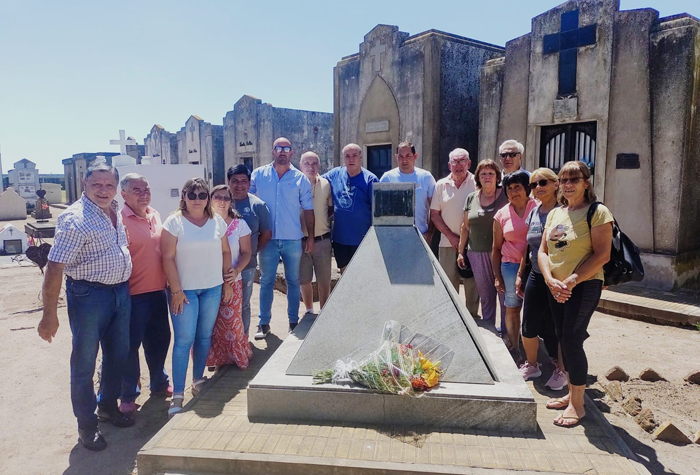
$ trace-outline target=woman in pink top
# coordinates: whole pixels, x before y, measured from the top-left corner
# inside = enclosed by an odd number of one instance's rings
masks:
[[[515,284],[521,260],[527,248],[527,235],[528,227],[526,219],[531,210],[536,206],[536,202],[530,198],[529,174],[521,169],[504,176],[503,187],[506,191],[509,203],[498,211],[494,217],[494,225],[492,255],[492,263],[495,279],[495,286],[498,292],[505,293],[505,301],[506,311],[505,320],[507,332],[506,343],[514,357],[518,355],[520,331],[520,313],[522,305],[522,298],[517,294]]]

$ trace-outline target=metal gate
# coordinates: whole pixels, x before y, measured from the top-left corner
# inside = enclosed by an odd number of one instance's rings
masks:
[[[565,162],[580,160],[588,165],[593,177],[595,167],[597,122],[586,122],[542,127],[541,131],[540,166],[549,168],[558,173]]]

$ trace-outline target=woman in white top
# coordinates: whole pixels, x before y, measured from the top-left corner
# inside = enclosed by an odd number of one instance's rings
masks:
[[[183,186],[179,208],[164,221],[161,237],[162,260],[169,287],[170,309],[174,335],[174,342],[172,359],[173,395],[169,412],[170,417],[180,411],[183,404],[186,374],[191,350],[193,355],[193,373],[192,394],[197,395],[204,381],[203,374],[210,345],[211,336],[221,299],[227,302],[232,298],[231,252],[226,234],[227,225],[223,219],[212,211],[207,182],[201,178],[191,178]]]
[[[226,234],[231,251],[231,266],[235,281],[233,285],[233,298],[228,302],[221,301],[212,336],[207,362],[207,366],[217,366],[229,364],[236,364],[239,368],[244,369],[248,367],[249,360],[253,354],[247,336],[244,331],[242,319],[242,278],[241,273],[250,260],[252,254],[251,239],[251,230],[241,216],[232,206],[233,198],[227,185],[217,185],[211,192],[212,209],[227,223]]]

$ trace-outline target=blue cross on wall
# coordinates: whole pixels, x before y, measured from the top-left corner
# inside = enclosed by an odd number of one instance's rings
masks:
[[[577,55],[579,47],[595,44],[596,38],[597,24],[592,24],[579,28],[579,10],[573,10],[562,14],[560,32],[544,36],[543,43],[543,56],[559,52],[559,96],[576,93]]]

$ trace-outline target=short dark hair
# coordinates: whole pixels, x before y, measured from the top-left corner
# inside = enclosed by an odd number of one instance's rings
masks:
[[[474,178],[477,189],[481,190],[482,185],[479,179],[479,175],[482,170],[487,168],[493,170],[496,174],[497,181],[496,183],[497,187],[501,187],[501,172],[500,168],[496,162],[490,159],[486,159],[479,162],[474,173]]]
[[[412,143],[407,141],[402,141],[404,142],[399,143],[397,147],[397,155],[399,152],[400,148],[406,147],[410,147],[411,149],[411,151],[414,155],[416,152],[415,147]]]
[[[242,174],[246,175],[249,180],[251,179],[251,174],[248,168],[243,164],[238,164],[238,165],[230,167],[227,172],[227,182],[235,175]]]
[[[527,195],[531,194],[529,185],[530,181],[530,177],[526,171],[522,170],[517,170],[507,174],[503,178],[502,187],[507,191],[509,185],[514,184],[521,184],[526,191]]]
[[[105,162],[97,162],[99,163],[94,163],[88,167],[84,176],[84,180],[87,181],[90,176],[95,172],[106,171],[112,173],[115,177],[117,183],[119,183],[119,174],[116,168],[110,165]]]

